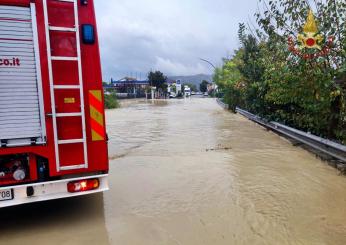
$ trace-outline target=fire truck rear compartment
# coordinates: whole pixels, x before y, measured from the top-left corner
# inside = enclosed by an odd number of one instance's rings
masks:
[[[9,147],[22,146],[45,143],[45,129],[43,117],[42,98],[42,87],[40,73],[39,55],[37,45],[37,35],[35,21],[31,9],[27,7],[5,6],[0,5],[0,143],[0,147]]]

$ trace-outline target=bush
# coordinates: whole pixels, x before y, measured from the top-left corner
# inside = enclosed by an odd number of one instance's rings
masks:
[[[223,59],[223,65],[215,70],[214,79],[224,96],[224,100],[233,111],[238,106],[260,116],[324,137],[346,144],[346,37],[346,20],[342,17],[346,10],[345,0],[328,1],[320,5],[320,10],[316,17],[324,22],[318,25],[326,44],[328,36],[332,36],[335,40],[329,53],[325,52],[323,56],[309,59],[294,54],[288,44],[288,40],[302,31],[302,24],[300,20],[306,18],[310,7],[303,1],[281,0],[268,1],[269,10],[256,15],[260,30],[252,30],[248,35],[244,24],[241,24],[238,33],[241,46],[231,58]],[[307,54],[312,54],[320,51],[301,48]],[[285,29],[288,24],[287,20],[292,20],[289,26],[293,31]],[[296,46],[300,43],[296,42]]]
[[[119,103],[116,97],[116,94],[114,93],[110,93],[112,94],[105,94],[105,108],[108,109],[112,109],[119,108]]]

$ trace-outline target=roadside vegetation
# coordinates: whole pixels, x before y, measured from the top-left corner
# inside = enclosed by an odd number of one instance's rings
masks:
[[[237,106],[271,120],[278,121],[290,126],[341,142],[346,144],[346,25],[346,4],[344,0],[326,1],[307,1],[285,0],[275,0],[267,1],[259,0],[264,10],[255,14],[259,28],[255,28],[252,24],[240,24],[238,33],[241,46],[234,53],[232,57],[223,59],[223,66],[215,70],[214,79],[218,86],[225,102],[234,111]],[[311,8],[314,12],[319,32],[314,37],[321,36],[321,47],[328,43],[332,46],[311,49],[299,46],[298,35],[304,32],[303,28]],[[289,45],[294,39],[296,50]],[[303,52],[305,55],[296,55]]]
[[[112,109],[119,108],[120,106],[116,96],[116,93],[114,92],[107,92],[107,94],[106,92],[104,96],[105,98],[105,105],[106,109]]]
[[[200,91],[203,93],[207,92],[209,82],[205,80],[203,80],[200,85]]]
[[[166,92],[167,90],[168,85],[167,84],[167,77],[160,71],[154,71],[156,72],[150,71],[148,74],[148,79],[150,86],[156,87],[156,90],[159,91]]]

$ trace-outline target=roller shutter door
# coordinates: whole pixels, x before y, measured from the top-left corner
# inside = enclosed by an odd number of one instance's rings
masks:
[[[34,35],[31,10],[30,8],[9,6],[0,6],[0,134],[1,146],[6,147],[32,144],[34,141],[38,144],[43,144],[45,140],[45,136],[44,123],[42,119],[43,111],[43,107],[40,108],[40,101],[42,101],[42,87],[40,77],[38,74],[39,63],[36,62],[37,50],[35,56],[35,51],[36,35]]]

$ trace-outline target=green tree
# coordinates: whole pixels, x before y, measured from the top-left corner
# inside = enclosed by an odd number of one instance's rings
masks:
[[[265,58],[265,43],[263,40],[259,40],[251,34],[246,34],[246,29],[244,24],[239,24],[239,30],[238,34],[241,45],[242,52],[239,54],[240,62],[237,62],[237,67],[242,75],[243,77],[243,81],[246,85],[247,89],[244,91],[246,107],[251,111],[258,114],[263,114],[266,107],[265,96],[267,89],[266,83],[263,76],[265,71],[266,64],[263,62]]]
[[[200,91],[204,93],[207,92],[207,89],[209,82],[205,80],[203,80],[200,85]]]
[[[148,75],[148,80],[150,85],[157,88],[158,89],[156,90],[167,91],[167,78],[162,72],[158,71],[152,72],[151,70]]]
[[[223,65],[215,70],[214,79],[224,96],[224,100],[229,104],[231,109],[239,106],[266,117],[271,120],[281,121],[287,124],[319,135],[346,142],[346,51],[346,4],[344,0],[318,1],[274,0],[269,1],[259,0],[263,5],[264,11],[256,13],[258,25],[260,29],[256,30],[247,29],[244,24],[240,24],[238,34],[241,46],[230,59],[223,59]],[[305,59],[295,55],[289,50],[288,41],[289,36],[296,38],[301,33],[309,11],[311,8],[316,10],[316,18],[319,22],[320,34],[324,36],[323,42],[327,42],[329,36],[333,36],[335,40],[330,52],[319,58]],[[302,49],[302,52],[309,53],[318,52],[318,50]]]
[[[229,106],[232,111],[236,111],[235,110],[237,106],[244,107],[244,89],[246,89],[246,85],[244,81],[243,77],[238,67],[241,62],[241,58],[243,51],[239,49],[235,54],[232,59],[223,59],[223,64],[222,68],[217,68],[214,75],[213,79],[219,87],[219,89],[224,95],[224,100]]]
[[[274,62],[280,66],[272,67],[272,69],[282,68],[277,72],[266,72],[270,81],[270,98],[275,100],[274,95],[289,99],[280,103],[282,107],[293,109],[294,118],[287,115],[294,124],[301,125],[323,135],[327,135],[332,138],[339,138],[341,133],[344,129],[346,123],[343,116],[345,107],[345,96],[346,92],[343,86],[346,82],[344,75],[345,73],[342,68],[346,60],[345,46],[346,40],[346,20],[345,16],[346,8],[346,4],[344,0],[323,1],[309,1],[277,0],[269,1],[267,5],[266,1],[260,0],[264,5],[265,11],[256,14],[258,23],[261,28],[268,37],[268,43],[273,54],[282,59]],[[327,39],[332,36],[335,40],[331,52],[323,57],[310,60],[306,60],[292,56],[287,50],[287,42],[288,36],[296,37],[302,30],[303,25],[309,12],[312,7],[317,10],[316,17],[319,21],[318,26],[320,33],[324,38],[323,42],[327,42]],[[276,84],[280,83],[284,74],[290,77],[286,78],[300,86],[298,88],[291,86],[286,86],[285,90],[278,90]],[[304,52],[310,53],[313,51],[305,49]],[[276,91],[280,91],[285,94],[281,96],[281,94]]]

